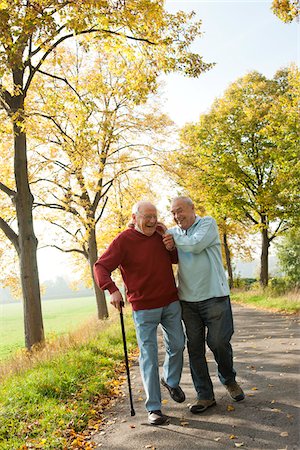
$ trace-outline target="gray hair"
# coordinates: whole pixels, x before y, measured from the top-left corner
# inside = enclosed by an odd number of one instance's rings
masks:
[[[152,205],[150,206],[157,208],[149,201],[145,200],[141,200],[134,204],[132,208],[132,214],[137,214],[142,206],[149,205],[147,206]]]
[[[190,206],[194,206],[194,204],[190,197],[186,196],[178,196],[172,199],[172,204],[175,201],[179,200],[184,202]]]

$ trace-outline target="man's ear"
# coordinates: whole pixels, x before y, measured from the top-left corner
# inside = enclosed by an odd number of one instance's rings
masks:
[[[133,213],[132,216],[131,222],[135,224],[136,222],[136,214]]]

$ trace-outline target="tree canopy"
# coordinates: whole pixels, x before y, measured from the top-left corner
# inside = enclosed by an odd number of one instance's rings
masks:
[[[88,49],[92,46],[100,51],[112,41],[116,41],[128,49],[128,54],[124,53],[125,58],[143,55],[144,63],[152,68],[149,81],[155,88],[155,81],[160,72],[180,71],[189,76],[197,76],[212,66],[203,62],[201,56],[190,51],[191,44],[200,33],[200,22],[193,21],[193,13],[187,14],[183,12],[172,14],[165,12],[163,0],[101,0],[97,1],[59,0],[0,0],[0,105],[11,122],[13,138],[14,184],[12,188],[5,184],[5,180],[0,180],[0,191],[11,199],[17,221],[17,230],[1,215],[0,228],[5,235],[14,245],[18,253],[24,303],[25,340],[28,350],[35,344],[42,342],[44,338],[37,259],[36,255],[38,242],[34,231],[32,210],[34,201],[29,178],[31,155],[28,149],[28,139],[29,135],[27,101],[37,74],[56,79],[55,66],[46,73],[45,64],[63,43],[70,42],[70,46],[79,41],[83,49]]]
[[[300,134],[297,103],[299,102],[299,69],[293,66],[278,72],[271,80],[256,72],[252,72],[232,84],[221,98],[215,101],[209,113],[202,115],[198,124],[187,125],[182,131],[181,136],[184,149],[179,155],[178,164],[189,169],[185,173],[186,178],[193,177],[193,181],[198,188],[212,204],[217,205],[226,217],[243,221],[249,220],[253,226],[253,231],[259,231],[262,235],[261,282],[265,285],[268,281],[267,267],[268,249],[271,241],[299,217],[299,188],[300,162],[299,138]]]
[[[272,9],[275,15],[281,20],[286,23],[292,22],[294,20],[298,19],[300,14],[300,5],[299,0],[273,0],[272,5]]]

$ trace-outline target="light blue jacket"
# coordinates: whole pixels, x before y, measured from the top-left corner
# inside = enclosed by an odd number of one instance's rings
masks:
[[[173,236],[178,252],[179,263],[178,264],[178,281],[179,299],[186,301],[200,301],[216,297],[226,296],[230,293],[226,275],[223,266],[221,252],[221,245],[216,221],[211,217],[202,217],[197,216],[194,224],[187,230],[183,230],[177,226],[166,231]]]

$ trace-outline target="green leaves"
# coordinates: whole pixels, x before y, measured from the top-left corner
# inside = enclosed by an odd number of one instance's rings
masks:
[[[300,178],[300,138],[299,112],[300,90],[300,75],[298,67],[292,66],[278,72],[271,80],[256,72],[252,72],[234,82],[227,90],[222,98],[215,101],[209,113],[201,116],[199,123],[185,127],[181,132],[182,151],[178,153],[180,183],[199,201],[205,202],[206,209],[216,212],[221,211],[224,216],[245,224],[252,222],[252,231],[264,232],[264,245],[268,246],[271,240],[299,216],[299,206]]]

